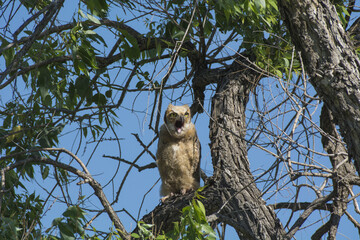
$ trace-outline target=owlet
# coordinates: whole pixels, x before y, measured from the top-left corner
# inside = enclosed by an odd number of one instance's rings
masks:
[[[200,153],[201,155],[200,143],[196,131],[195,126],[191,121],[190,109],[188,105],[176,106],[169,104],[164,117],[164,123],[160,129],[157,153],[156,152],[157,163],[162,183],[160,195],[165,196],[161,199],[164,203],[166,199],[174,194],[184,194],[189,191],[198,189],[200,182]]]

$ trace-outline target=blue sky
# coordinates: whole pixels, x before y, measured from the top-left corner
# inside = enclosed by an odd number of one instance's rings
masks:
[[[155,133],[148,128],[154,95],[146,92],[140,94],[136,92],[129,92],[120,108],[116,110],[120,124],[115,130],[119,138],[120,146],[115,141],[109,140],[115,138],[115,134],[109,130],[104,136],[105,140],[99,143],[93,141],[89,138],[80,140],[80,136],[74,130],[77,126],[73,124],[65,128],[60,139],[59,147],[65,148],[73,152],[86,163],[91,174],[103,187],[110,202],[112,201],[129,166],[123,163],[119,164],[116,160],[104,158],[103,155],[117,156],[132,162],[143,149],[132,134],[137,134],[146,145],[155,137]],[[158,169],[151,169],[140,172],[133,168],[127,179],[119,197],[119,201],[113,207],[119,211],[118,215],[128,231],[132,230],[136,224],[123,210],[124,208],[136,219],[151,211],[159,202],[159,182],[154,186],[159,178]],[[202,154],[201,167],[209,177],[212,173],[211,156],[209,146],[209,118],[211,99],[215,86],[209,86],[204,105],[206,112],[194,117],[194,120],[202,146]],[[265,108],[270,109],[287,97],[279,86],[279,79],[268,78],[263,80],[257,98],[261,98],[263,103],[270,102]],[[248,156],[251,168],[254,172],[255,177],[263,173],[275,161],[274,157],[259,148],[251,147]],[[53,194],[54,198],[49,201],[45,208],[46,212],[42,222],[45,229],[51,225],[51,221],[66,209],[66,204],[59,204],[62,196],[59,188]],[[290,104],[283,106],[274,113],[273,131],[281,137],[281,131],[275,127],[283,128],[293,115],[295,107]],[[77,188],[76,181],[69,184],[67,190],[71,197],[70,202],[75,204],[79,195],[92,196],[93,191],[87,184]],[[315,212],[304,225],[305,226],[320,221],[297,234],[297,239],[308,239],[321,222],[321,219],[326,213],[315,214]],[[354,239],[358,237],[358,233],[347,219],[343,217],[339,230],[338,239]],[[56,183],[51,177],[43,181],[38,170],[39,178],[27,185],[30,193],[33,189],[46,196],[46,192],[39,187],[43,186],[49,191]],[[62,24],[68,22],[77,11],[77,6],[74,1],[66,1],[59,15]],[[296,192],[288,186],[269,200],[268,203],[280,202],[285,201],[292,197]],[[107,215],[103,214],[93,221],[93,226],[99,230],[107,230],[111,225]],[[116,69],[110,72],[110,78],[119,85],[125,81],[129,72]],[[163,113],[170,101],[182,95],[182,91],[166,91],[162,108]],[[133,18],[132,14],[126,16],[122,10],[112,8],[108,19],[124,19]],[[81,206],[88,209],[101,209],[99,202],[94,195],[89,202]],[[147,70],[151,73],[156,67],[155,80],[160,81],[166,71],[158,71],[162,67],[149,65]],[[132,27],[145,34],[144,20],[140,19],[129,23]],[[314,122],[318,124],[321,105],[317,105],[311,108],[311,117]],[[306,188],[300,191],[302,201],[312,201],[314,193]],[[115,43],[116,39],[105,30],[100,30],[102,36],[110,47]],[[19,17],[14,20],[11,27],[15,29],[19,26],[28,18],[28,14],[19,14]],[[11,98],[9,88],[0,90],[0,98],[4,103]],[[154,161],[149,154],[144,154],[136,164],[145,165]],[[187,93],[180,101],[171,102],[177,104],[192,104],[191,92]],[[167,84],[175,83],[183,78],[182,73],[174,73]],[[278,217],[285,223],[291,211],[278,211]],[[255,98],[253,94],[248,105],[250,110],[246,114],[251,116],[251,110],[255,108]],[[307,179],[308,183],[320,186],[323,182],[318,179]],[[317,150],[321,150],[321,144],[319,138],[315,137],[313,141]],[[329,162],[315,155],[314,159],[327,166]],[[230,229],[226,239],[233,239],[235,233]],[[276,189],[276,185],[264,197],[265,201]],[[68,163],[71,159],[63,154],[61,161]],[[149,148],[155,155],[157,141]],[[299,142],[303,144],[307,140],[299,133]],[[261,190],[267,185],[259,180],[258,185]],[[292,157],[297,158],[301,161],[303,156],[293,153]],[[307,87],[310,94],[315,93],[309,83]],[[121,93],[119,92],[113,95],[114,100],[118,99]],[[249,127],[257,127],[256,122],[249,122]],[[263,142],[271,135],[262,135]],[[136,82],[133,82],[130,88],[135,88]],[[292,223],[296,220],[297,213],[295,213]],[[286,172],[284,165],[280,172]],[[94,215],[90,210],[89,219]],[[354,193],[358,192],[359,188],[354,188]],[[289,114],[280,114],[288,110]],[[229,47],[227,53],[232,54]],[[160,64],[166,67],[164,61]],[[115,173],[115,180],[111,181]],[[284,178],[285,183],[289,178]],[[82,144],[79,148],[80,141]]]

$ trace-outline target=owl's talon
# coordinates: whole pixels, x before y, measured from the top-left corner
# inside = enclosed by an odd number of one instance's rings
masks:
[[[184,195],[192,190],[193,189],[181,189],[181,192],[180,190],[181,195]]]
[[[164,196],[165,197],[161,198],[161,201],[163,204],[166,200],[174,195],[173,193],[168,194],[170,195]]]

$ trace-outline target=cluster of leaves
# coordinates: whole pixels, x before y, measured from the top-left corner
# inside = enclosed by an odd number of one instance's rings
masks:
[[[218,4],[220,4],[219,9],[221,9],[225,18],[221,24],[236,30],[243,38],[242,48],[249,49],[256,55],[256,65],[269,73],[282,78],[284,72],[288,77],[289,72],[296,71],[301,68],[299,62],[293,52],[293,48],[285,27],[284,27],[280,21],[280,14],[275,0],[248,0],[246,1],[219,1]],[[230,4],[235,4],[235,7],[231,8]]]
[[[271,74],[282,78],[284,73],[288,76],[290,71],[298,71],[301,67],[296,55],[293,52],[293,47],[285,27],[280,20],[280,14],[278,9],[276,0],[248,0],[242,1],[222,0],[220,1],[199,1],[197,8],[198,13],[195,16],[188,34],[187,40],[197,38],[199,43],[204,39],[210,38],[212,33],[215,28],[224,34],[235,33],[241,38],[235,38],[234,41],[241,41],[241,47],[233,51],[239,51],[245,49],[250,49],[256,56],[256,65]],[[157,32],[161,33],[165,38],[178,39],[182,38],[189,23],[188,20],[191,18],[192,8],[187,7],[193,3],[184,1],[166,1],[166,9],[173,13],[174,18],[170,20],[164,20],[162,25],[157,26]],[[186,56],[186,52],[183,53],[182,57]],[[179,19],[174,24],[174,19]]]
[[[92,105],[99,106],[105,105],[111,97],[111,92],[103,93],[99,91],[95,92],[96,83],[91,81],[90,73],[98,71],[96,59],[97,50],[94,44],[106,44],[103,39],[78,19],[73,21],[73,27],[67,31],[51,34],[46,34],[37,38],[26,53],[19,61],[20,68],[11,70],[22,77],[23,83],[18,78],[13,92],[2,97],[0,101],[7,102],[2,107],[0,115],[0,150],[1,156],[9,156],[1,160],[0,169],[17,162],[32,158],[47,157],[55,154],[38,151],[36,149],[56,147],[59,142],[59,137],[66,124],[76,121],[75,115],[69,113],[83,105],[88,106]],[[33,228],[30,224],[39,225],[43,207],[43,201],[34,193],[30,194],[23,183],[35,178],[35,165],[27,164],[6,172],[5,181],[5,191],[1,196],[0,239],[15,239],[30,230],[30,239],[35,238],[39,233],[39,229]],[[0,35],[0,56],[9,68],[22,47],[32,35],[34,25],[29,24],[27,30],[22,31],[21,40],[14,45],[5,35]],[[100,23],[95,16],[105,16],[108,9],[108,5],[105,0],[91,0],[84,3],[90,12],[86,17],[86,21],[91,21],[95,24]],[[17,4],[24,6],[23,11],[28,11],[30,17],[34,10],[41,10],[49,5],[52,1],[33,1],[27,0]],[[103,128],[94,123],[88,125],[94,138],[102,132]],[[49,174],[49,166],[39,164],[42,178],[46,179]],[[67,175],[66,171],[58,168],[59,179],[66,181]],[[84,127],[82,133],[86,136],[88,127]],[[72,57],[72,64],[68,64],[68,56]],[[58,227],[62,226],[61,221],[57,221]],[[106,113],[99,111],[100,115]],[[73,209],[65,214],[71,213]]]
[[[77,110],[82,106],[105,106],[112,97],[112,88],[106,88],[102,91],[98,88],[96,80],[102,73],[105,80],[110,77],[98,68],[96,57],[98,53],[97,45],[107,45],[102,37],[90,29],[86,21],[96,25],[101,23],[95,16],[105,16],[108,10],[108,6],[105,0],[92,0],[85,3],[91,14],[86,15],[79,9],[79,15],[87,21],[74,20],[72,28],[68,31],[63,31],[56,35],[46,35],[37,39],[21,60],[21,69],[20,73],[25,83],[17,83],[25,89],[21,94],[14,92],[11,100],[4,107],[1,113],[2,123],[0,127],[0,150],[9,155],[28,149],[55,146],[58,142],[58,137],[67,123],[77,120],[75,116]],[[10,48],[11,44],[5,37],[0,36],[1,46],[0,54],[8,68],[13,61],[17,51],[20,50],[20,44]],[[23,1],[24,6],[30,11],[37,8],[41,9],[51,3],[51,1]],[[89,119],[89,126],[94,138],[103,130],[100,126],[90,123],[91,115],[84,116],[80,119]],[[22,38],[25,42],[34,33],[26,29]],[[97,74],[94,81],[91,77],[90,72]],[[104,116],[104,112],[100,109],[96,114]],[[68,56],[72,57],[72,64],[68,64]],[[115,113],[111,110],[107,112],[116,117]],[[87,135],[87,128],[84,128],[83,135]]]
[[[154,236],[153,231],[153,224],[147,224],[140,221],[138,225],[139,232],[131,235],[134,239],[158,239],[156,240],[165,239],[169,240],[182,239],[187,239],[191,240],[196,239],[205,239],[212,240],[216,239],[216,234],[207,221],[206,216],[205,208],[201,201],[194,199],[190,203],[190,204],[182,209],[182,214],[180,222],[174,222],[174,229],[168,233]]]
[[[55,218],[52,223],[52,226],[45,231],[48,235],[44,235],[44,239],[52,240],[56,240],[60,239],[65,240],[74,240],[79,238],[90,239],[98,239],[95,237],[91,237],[86,234],[83,227],[85,223],[86,218],[85,217],[85,212],[77,205],[68,207],[62,215],[64,217]],[[52,233],[56,231],[54,230],[58,231],[58,235],[52,235]]]
[[[0,239],[19,239],[26,234],[30,234],[28,239],[39,239],[41,233],[39,229],[32,231],[28,231],[29,225],[35,225],[40,222],[40,218],[42,213],[42,205],[43,201],[37,196],[33,193],[29,195],[21,194],[15,194],[14,189],[11,189],[11,192],[3,195],[2,198],[1,210],[0,225]],[[12,184],[16,185],[16,181],[18,181],[16,174],[14,172],[10,172],[9,176],[10,180],[6,182],[6,185]]]
[[[132,233],[131,235],[132,239],[165,239],[169,240],[178,239],[205,239],[212,240],[216,239],[216,234],[207,221],[205,209],[201,201],[193,199],[190,204],[182,209],[182,214],[180,222],[174,222],[174,229],[168,233],[155,236],[153,232],[153,224],[147,224],[142,221],[138,222],[138,233]],[[91,236],[84,228],[86,221],[86,213],[82,208],[76,205],[68,207],[64,212],[61,217],[56,218],[52,221],[52,225],[42,234],[39,228],[31,234],[29,239],[60,240],[90,239],[94,240],[105,239],[121,239],[117,231],[111,230],[105,237],[100,235],[94,227],[92,230],[94,234]],[[20,238],[23,234],[22,229],[14,219],[14,217],[2,217],[0,220],[0,239],[15,239]],[[27,209],[27,214],[37,221],[36,217],[39,213],[37,208],[41,208],[41,204],[32,205],[32,201],[41,201],[32,194],[26,199],[27,206],[17,206],[21,208]]]

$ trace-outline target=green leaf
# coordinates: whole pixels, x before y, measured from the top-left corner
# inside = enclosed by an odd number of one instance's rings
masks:
[[[48,89],[45,87],[42,86],[40,87],[39,88],[40,95],[42,99],[45,99],[47,95],[48,97],[49,94]]]
[[[254,0],[256,6],[259,11],[261,8],[266,8],[266,4],[265,0]]]
[[[12,61],[15,55],[15,48],[9,48],[7,49],[6,50],[2,52],[2,54],[4,57],[5,59],[5,63],[7,67]],[[9,42],[2,38],[1,37],[2,43],[2,44],[0,48],[1,49],[5,47],[9,44]]]
[[[28,176],[29,178],[33,179],[34,177],[34,170],[33,166],[25,166],[25,172]],[[22,172],[23,174],[23,171]]]
[[[105,105],[107,101],[105,96],[103,95],[104,94],[99,93],[95,94],[92,98],[93,102],[96,104],[100,106]]]
[[[156,47],[156,49],[158,57],[161,57],[161,53],[162,49],[161,48],[161,44],[156,41],[155,43]]]
[[[87,14],[87,18],[91,21],[95,23],[100,25],[101,23],[97,18],[89,14]]]
[[[32,113],[36,115],[39,115],[40,113],[40,107],[38,103],[36,102],[34,102],[33,109]]]
[[[86,139],[87,135],[88,131],[87,133],[87,128],[82,128],[84,137],[85,137]]]
[[[175,33],[172,37],[175,39],[182,39],[185,33],[184,31],[179,31]]]
[[[79,95],[82,99],[83,98],[87,95],[90,90],[91,92],[91,88],[89,87],[90,83],[90,79],[89,77],[84,75],[81,75],[76,79],[75,83],[75,87],[76,91]]]
[[[85,30],[82,32],[86,35],[97,35],[97,33],[91,30]]]
[[[123,36],[126,41],[124,42],[122,46],[125,50],[125,52],[126,56],[130,59],[136,59],[140,57],[140,51],[137,39],[126,31],[127,30],[120,29],[119,31],[121,32]],[[129,44],[130,42],[131,46]]]
[[[79,201],[83,200],[86,196],[87,195],[82,195],[78,197],[78,199]]]
[[[119,29],[119,30],[123,35],[129,43],[131,43],[132,46],[138,46],[138,42],[136,38],[130,34],[128,33],[129,32],[123,29]]]
[[[142,88],[144,85],[144,81],[139,81],[136,85],[137,89],[142,89]]]
[[[89,43],[83,42],[83,43],[78,49],[78,54],[81,58],[85,64],[93,68],[97,69],[97,63],[95,57],[94,49],[93,48]]]
[[[283,58],[284,63],[284,67],[287,68],[290,66],[289,60],[287,58]]]
[[[61,217],[53,219],[52,224],[52,226],[58,226],[59,224],[59,222],[60,224],[63,219],[64,218]]]
[[[44,179],[45,180],[48,176],[50,168],[47,166],[45,166],[42,170],[41,172],[43,180]]]
[[[132,237],[137,239],[141,237],[136,233],[132,233],[131,236]]]
[[[59,230],[61,235],[64,240],[75,240],[73,229],[66,223],[62,222],[61,221],[58,225]]]
[[[97,16],[104,17],[108,11],[109,6],[108,5],[106,1],[107,0],[88,0],[83,2],[88,6],[88,8],[91,12],[93,14]]]
[[[275,70],[275,74],[280,78],[282,78],[283,74],[280,70],[276,69]]]
[[[268,0],[268,3],[276,10],[274,11],[278,11],[278,8],[276,0]]]
[[[9,128],[11,123],[12,117],[13,116],[9,115],[4,119],[3,124],[3,128],[7,129],[8,128]]]
[[[156,240],[159,240],[168,239],[165,235],[158,235],[156,238]],[[169,239],[170,240],[171,240],[171,238]]]
[[[105,92],[105,96],[109,98],[111,98],[112,94],[112,90],[110,90],[112,89],[108,90]]]
[[[205,208],[202,202],[197,200],[196,201],[197,205],[201,211],[201,213],[204,215],[202,216],[206,216],[206,213]]]
[[[63,214],[64,217],[74,218],[75,219],[79,218],[83,219],[84,217],[84,213],[82,209],[80,207],[76,206],[71,206],[67,208],[67,209]]]
[[[87,19],[87,17],[80,8],[78,11],[78,12],[81,16],[82,17]]]

